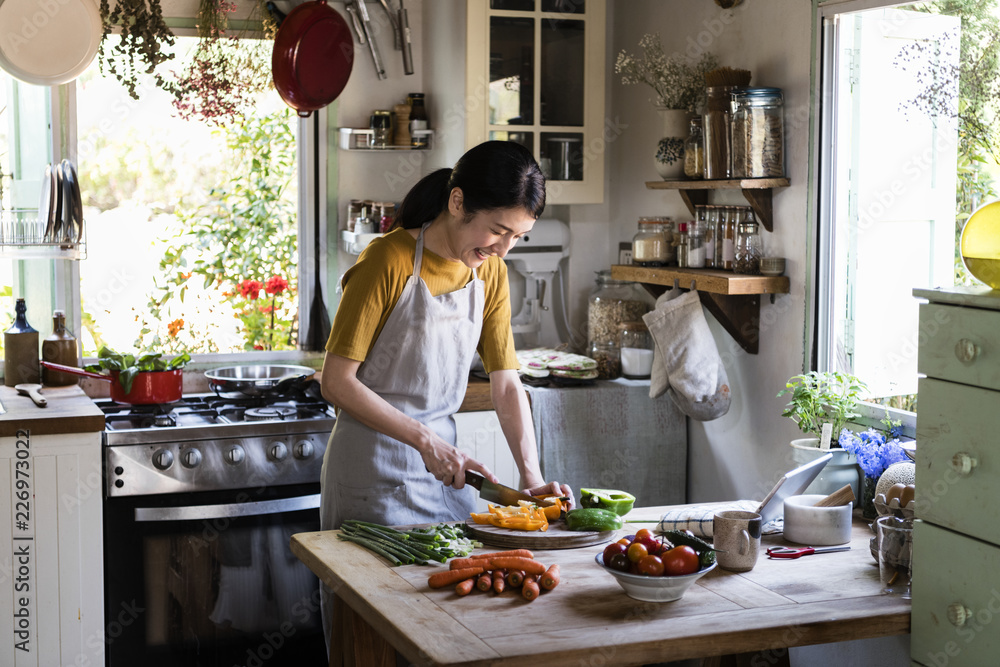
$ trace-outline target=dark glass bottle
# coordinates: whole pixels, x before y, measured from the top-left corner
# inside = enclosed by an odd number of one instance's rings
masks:
[[[24,298],[18,298],[15,307],[15,320],[9,329],[4,332],[4,356],[5,366],[4,379],[5,385],[11,387],[24,383],[38,384],[40,380],[39,353],[39,344],[38,331],[31,327],[26,318],[26,306]]]
[[[411,140],[411,146],[423,148],[427,147],[428,143],[428,136],[422,131],[429,130],[428,117],[424,103],[424,93],[410,93],[408,97],[411,108],[409,119]]]

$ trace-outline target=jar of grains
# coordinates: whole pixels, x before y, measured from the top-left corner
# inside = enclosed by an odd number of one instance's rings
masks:
[[[615,343],[611,342],[598,342],[594,341],[589,347],[588,352],[588,356],[597,362],[597,379],[614,379],[621,376],[621,362],[619,346]]]
[[[620,344],[618,326],[621,322],[640,320],[644,314],[652,310],[655,304],[654,298],[637,283],[613,279],[610,270],[597,271],[596,286],[589,296],[587,337],[589,350],[594,343],[613,343],[617,348]]]
[[[781,177],[784,173],[783,128],[783,96],[780,88],[746,88],[734,94],[732,129],[732,152],[733,178],[754,178]]]
[[[667,217],[640,217],[638,223],[638,230],[632,241],[632,263],[639,266],[654,267],[663,267],[672,262],[675,253],[673,244],[672,221]]]

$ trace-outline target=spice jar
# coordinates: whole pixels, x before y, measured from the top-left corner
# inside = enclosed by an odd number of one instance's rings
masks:
[[[706,108],[703,120],[704,154],[704,176],[708,179],[726,179],[731,177],[731,148],[730,143],[731,121],[731,103],[732,93],[739,89],[737,86],[707,86],[706,91]]]
[[[632,245],[632,261],[634,265],[650,267],[660,267],[667,266],[673,258],[672,233],[672,221],[666,217],[659,216],[657,217],[640,217],[638,223],[638,232],[633,236]]]
[[[688,255],[689,247],[689,240],[688,223],[682,222],[678,224],[679,234],[678,244],[676,248],[677,260],[677,266],[680,268],[687,268],[689,265],[689,259]]]
[[[597,271],[596,286],[589,296],[588,305],[588,326],[587,330],[588,348],[595,342],[618,344],[618,326],[621,322],[637,320],[652,309],[655,304],[653,297],[637,283],[613,279],[610,270]]]
[[[690,179],[702,179],[704,176],[704,151],[702,125],[702,120],[699,116],[690,119],[689,128],[689,134],[684,144],[684,172],[686,177]]]
[[[705,261],[704,266],[707,268],[715,268],[715,248],[716,244],[715,240],[717,233],[718,214],[716,206],[706,205],[697,207],[696,210],[699,227],[704,228],[704,243]]]
[[[392,119],[391,112],[387,110],[375,110],[370,118],[370,128],[372,131],[372,148],[387,148],[391,143]]]
[[[733,269],[735,273],[756,275],[760,273],[760,261],[763,254],[761,238],[758,231],[758,224],[751,218],[740,222],[736,240],[735,257]]]
[[[588,352],[588,356],[597,362],[597,379],[614,379],[621,376],[621,367],[620,352],[618,344],[613,342],[593,342],[590,346]]]
[[[688,222],[687,257],[687,265],[691,268],[705,268],[704,227],[695,220]]]
[[[719,225],[720,233],[716,246],[716,268],[727,270],[733,270],[735,255],[735,248],[738,222],[741,217],[741,208],[731,206],[724,209]],[[721,256],[721,264],[719,259]]]
[[[652,369],[654,342],[646,324],[640,320],[621,323],[619,327],[620,331],[620,346],[621,368],[623,377],[630,379],[645,379],[650,377]]]
[[[781,88],[745,88],[733,95],[732,150],[733,178],[754,178],[781,177],[784,173],[783,140],[783,98]]]
[[[428,144],[428,138],[426,132],[429,128],[427,112],[424,103],[424,93],[410,93],[408,97],[408,101],[411,108],[409,117],[411,140],[411,146],[418,148],[425,148]]]

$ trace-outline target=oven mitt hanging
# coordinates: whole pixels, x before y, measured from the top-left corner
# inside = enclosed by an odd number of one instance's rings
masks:
[[[727,413],[731,402],[731,393],[725,369],[704,315],[697,291],[693,290],[682,294],[675,288],[660,297],[654,310],[642,316],[655,342],[653,370],[651,376],[650,396],[654,397],[666,391],[686,416],[701,421],[715,420]]]

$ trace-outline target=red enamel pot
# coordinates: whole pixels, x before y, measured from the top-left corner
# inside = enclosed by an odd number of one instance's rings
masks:
[[[75,367],[41,361],[43,367],[56,371],[110,382],[110,398],[117,403],[136,405],[150,405],[176,402],[181,399],[183,387],[183,373],[181,369],[162,371],[147,371],[137,373],[128,392],[124,389],[118,379],[119,371],[110,371],[110,375],[92,372]]]
[[[354,56],[353,36],[345,19],[323,0],[309,0],[293,9],[282,21],[275,38],[272,54],[272,69],[274,84],[283,100],[301,116],[306,117],[313,111],[323,108],[336,99],[345,87],[353,68]]]

